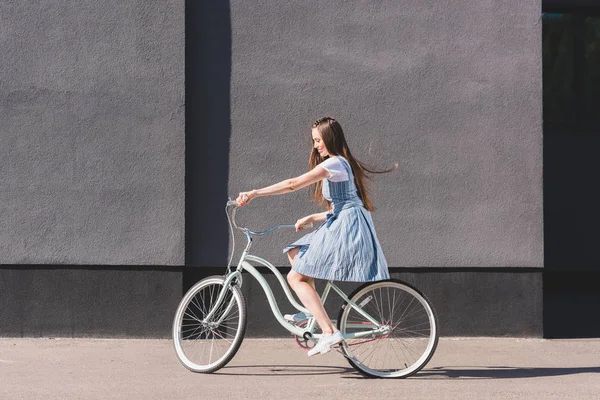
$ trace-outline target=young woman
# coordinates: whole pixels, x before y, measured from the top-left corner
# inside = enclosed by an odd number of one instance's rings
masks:
[[[313,146],[309,161],[309,172],[295,178],[285,180],[264,188],[240,193],[236,201],[241,206],[247,205],[256,197],[276,195],[295,191],[310,185],[309,192],[313,192],[314,201],[328,207],[327,211],[306,216],[296,221],[296,231],[304,230],[311,223],[323,222],[318,229],[285,248],[292,267],[286,279],[303,304],[314,317],[322,330],[323,336],[308,355],[323,354],[331,350],[332,346],[343,341],[343,336],[333,325],[326,312],[315,288],[314,279],[363,282],[389,279],[387,263],[377,238],[370,213],[374,208],[367,194],[365,182],[365,172],[374,173],[390,172],[398,166],[384,171],[374,171],[367,168],[352,156],[339,123],[331,117],[325,117],[313,122],[311,131]],[[312,316],[300,313],[293,315],[286,315],[286,319],[296,321]]]

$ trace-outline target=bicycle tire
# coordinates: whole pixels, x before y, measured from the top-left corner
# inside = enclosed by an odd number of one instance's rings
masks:
[[[428,300],[419,290],[397,279],[390,280],[366,283],[355,290],[348,298],[381,323],[389,326],[394,329],[387,335],[356,339],[348,339],[341,344],[341,349],[351,366],[364,376],[372,378],[406,378],[420,371],[430,360],[436,350],[439,337],[436,312]],[[370,329],[375,326],[346,303],[341,308],[338,318],[338,329],[344,334]],[[399,316],[398,320],[394,319],[395,315]],[[390,360],[395,356],[397,360]],[[377,366],[381,360],[381,367]]]
[[[247,321],[247,311],[245,299],[239,287],[231,284],[224,300],[215,316],[220,317],[227,311],[227,306],[231,300],[234,300],[233,309],[227,313],[224,321],[218,325],[214,322],[207,323],[201,322],[212,308],[211,304],[216,301],[225,279],[221,276],[212,276],[199,281],[184,295],[177,308],[173,323],[172,332],[173,342],[178,359],[188,370],[200,373],[212,373],[223,367],[231,360],[238,350],[244,337]],[[212,360],[213,352],[219,349],[223,349],[223,354]],[[201,359],[208,347],[210,347],[207,362]],[[202,356],[197,357],[200,351]]]

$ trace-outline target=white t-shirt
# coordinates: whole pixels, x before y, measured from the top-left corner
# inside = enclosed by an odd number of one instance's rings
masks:
[[[338,156],[334,156],[329,158],[321,163],[319,165],[329,172],[330,176],[328,179],[333,182],[340,182],[349,180],[348,174],[345,167],[344,167],[343,163]]]

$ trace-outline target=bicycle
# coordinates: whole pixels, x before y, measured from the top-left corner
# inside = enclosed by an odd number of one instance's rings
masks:
[[[298,311],[308,313],[307,309],[296,302],[287,283],[280,272],[267,260],[249,254],[254,236],[262,236],[281,228],[294,227],[294,224],[281,224],[261,232],[255,232],[237,225],[235,215],[238,207],[235,201],[229,200],[225,208],[233,240],[231,256],[224,276],[210,276],[196,283],[183,297],[179,304],[174,318],[172,332],[175,351],[180,362],[190,371],[202,373],[212,373],[225,366],[237,352],[244,337],[247,319],[246,304],[241,289],[243,282],[242,272],[246,271],[259,282],[266,295],[272,312],[282,327],[292,333],[301,347],[308,349],[315,345],[321,335],[316,332],[317,324],[313,317],[296,324],[286,321],[279,309],[272,291],[266,280],[251,262],[268,268],[276,277],[281,285],[288,300]],[[438,327],[436,314],[426,297],[417,289],[397,279],[365,283],[348,296],[331,281],[327,282],[321,297],[324,304],[332,288],[344,300],[336,322],[345,340],[335,347],[358,372],[367,377],[388,378],[405,378],[418,372],[427,364],[435,352],[438,341]],[[243,231],[248,241],[235,270],[231,269],[235,248],[234,228]]]

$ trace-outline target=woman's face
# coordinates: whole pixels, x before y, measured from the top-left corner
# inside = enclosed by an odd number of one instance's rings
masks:
[[[312,134],[313,146],[319,153],[323,158],[327,157],[330,155],[323,141],[320,133],[317,128],[313,128],[312,130]]]

